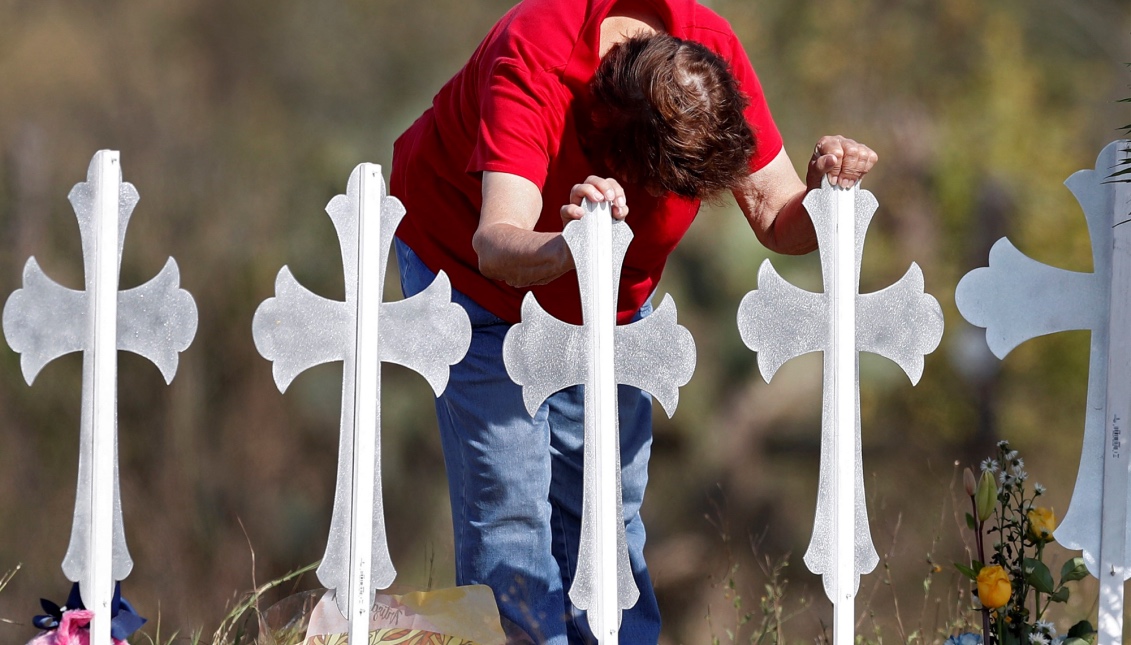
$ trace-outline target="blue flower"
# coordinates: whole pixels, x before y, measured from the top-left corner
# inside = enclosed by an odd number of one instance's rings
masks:
[[[979,634],[968,632],[962,634],[954,635],[947,639],[944,645],[983,645],[983,637]]]

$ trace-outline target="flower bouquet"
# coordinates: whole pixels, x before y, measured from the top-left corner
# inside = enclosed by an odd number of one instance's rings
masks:
[[[1094,642],[1094,629],[1088,621],[1079,621],[1063,635],[1058,635],[1054,624],[1044,618],[1052,603],[1066,603],[1070,595],[1068,584],[1088,576],[1082,557],[1074,557],[1065,562],[1056,578],[1044,560],[1046,546],[1052,541],[1057,519],[1051,509],[1036,505],[1037,501],[1046,491],[1040,483],[1034,484],[1030,494],[1023,458],[1004,441],[997,444],[997,456],[983,460],[979,479],[967,468],[964,473],[965,491],[971,497],[972,512],[966,514],[967,527],[975,534],[976,557],[969,566],[956,562],[957,569],[975,584],[974,594],[981,604],[983,631],[981,640],[974,634],[955,635],[948,643],[982,642],[988,645],[1083,645]]]

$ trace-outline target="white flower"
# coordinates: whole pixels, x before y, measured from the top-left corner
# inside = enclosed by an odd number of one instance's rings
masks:
[[[1047,490],[1045,486],[1038,482],[1034,484],[1034,490],[1036,495],[1043,495]]]
[[[1050,643],[1048,636],[1040,633],[1032,633],[1029,638],[1029,642],[1034,645],[1049,645]]]
[[[1018,458],[1019,454],[1017,450],[1012,450],[1004,455],[1004,460],[1008,462],[1012,461]]]
[[[1019,481],[1024,481],[1028,478],[1027,472],[1022,469],[1016,469],[1014,474],[1015,478]]]
[[[1024,462],[1022,458],[1018,457],[1018,458],[1010,460],[1012,463],[1011,469],[1015,472],[1023,471],[1024,466]]]
[[[1036,622],[1034,626],[1036,630],[1040,631],[1047,635],[1051,636],[1056,634],[1056,630],[1055,626],[1052,622],[1048,621],[1041,620]]]
[[[1001,449],[1005,449],[1008,448],[1008,441],[1006,440],[1002,440],[997,443],[997,447]]]
[[[981,464],[980,468],[982,472],[987,472],[987,471],[996,473],[998,471],[999,465],[995,459],[987,458]]]
[[[1011,478],[1003,469],[998,475],[999,483],[1004,487]]]

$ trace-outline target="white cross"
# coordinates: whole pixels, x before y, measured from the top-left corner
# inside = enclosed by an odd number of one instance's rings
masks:
[[[924,291],[923,273],[915,263],[896,284],[873,294],[859,294],[859,272],[865,233],[878,204],[872,194],[855,187],[849,190],[830,187],[826,179],[821,190],[810,192],[803,201],[817,232],[825,293],[815,293],[799,289],[782,279],[767,259],[760,267],[758,278],[759,289],[748,293],[740,305],[737,322],[744,342],[755,352],[761,373],[769,381],[780,366],[792,358],[815,350],[824,352],[824,375],[820,480],[813,535],[804,560],[810,571],[823,576],[824,588],[834,607],[834,643],[841,645],[853,643],[854,601],[862,574],[870,572],[879,561],[870,534],[864,493],[860,440],[858,351],[871,351],[895,361],[916,384],[924,369],[924,355],[933,351],[942,338],[943,318],[938,302]]]
[[[616,306],[622,262],[633,233],[623,221],[613,222],[607,202],[584,202],[585,216],[565,226],[563,235],[573,255],[580,287],[583,323],[578,327],[549,316],[528,292],[521,309],[522,322],[510,328],[504,341],[503,356],[509,376],[522,387],[526,407],[532,417],[549,394],[574,385],[584,385],[584,444],[583,509],[577,573],[568,595],[576,607],[585,610],[592,630],[602,644],[617,643],[622,609],[633,607],[640,596],[629,565],[621,496],[617,384],[627,384],[651,393],[671,416],[678,402],[678,388],[689,381],[695,364],[694,342],[689,331],[676,323],[676,308],[669,295],[651,315],[628,325],[616,326]]]
[[[139,197],[135,187],[122,181],[118,151],[103,150],[95,154],[88,168],[86,182],[75,185],[69,196],[79,223],[84,263],[85,291],[76,291],[59,285],[45,275],[34,258],[29,258],[23,273],[23,287],[10,296],[3,311],[3,328],[8,344],[21,355],[21,368],[29,386],[46,363],[69,352],[83,351],[83,375],[79,462],[75,511],[69,547],[62,566],[67,578],[79,583],[84,605],[94,612],[91,642],[110,642],[110,605],[115,581],[127,578],[133,565],[125,541],[120,501],[117,455],[117,350],[132,351],[152,361],[170,383],[178,367],[178,354],[189,346],[197,329],[197,310],[191,295],[179,287],[179,270],[171,257],[157,276],[139,287],[119,292],[119,271],[125,230]]]
[[[439,396],[448,382],[449,366],[462,360],[471,342],[471,325],[464,309],[451,301],[450,279],[442,271],[425,291],[397,302],[382,302],[385,271],[393,235],[406,210],[395,197],[386,196],[380,165],[360,164],[350,175],[346,194],[334,197],[326,207],[339,237],[345,278],[345,302],[327,299],[310,292],[297,282],[287,267],[281,269],[276,280],[276,296],[265,300],[256,311],[252,332],[259,352],[273,363],[274,380],[282,392],[301,371],[326,362],[343,361],[343,387],[337,484],[331,527],[325,555],[317,571],[320,582],[336,593],[337,608],[350,622],[350,642],[367,643],[371,606],[376,590],[389,587],[396,575],[388,550],[381,492],[380,457],[380,361],[399,363],[422,374]]]
[[[1099,619],[1099,644],[1106,645],[1122,643],[1123,585],[1131,573],[1126,546],[1131,537],[1127,485],[1131,452],[1126,451],[1126,422],[1131,416],[1131,261],[1131,188],[1125,183],[1108,183],[1126,141],[1109,144],[1097,158],[1095,169],[1076,172],[1065,182],[1084,210],[1092,245],[1094,273],[1072,272],[1044,265],[1024,255],[1004,237],[990,251],[989,266],[973,270],[959,282],[955,301],[962,315],[973,324],[985,328],[988,346],[1001,359],[1017,345],[1037,336],[1069,330],[1091,330],[1090,363],[1084,436],[1079,470],[1069,508],[1054,535],[1059,543],[1069,549],[1081,549],[1088,570],[1100,580]]]

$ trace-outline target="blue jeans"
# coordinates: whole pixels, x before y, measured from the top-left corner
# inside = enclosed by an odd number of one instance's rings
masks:
[[[583,449],[583,393],[580,385],[552,394],[532,418],[524,407],[521,390],[507,375],[502,358],[502,340],[511,326],[454,289],[451,298],[467,310],[473,330],[470,348],[464,360],[452,367],[447,388],[435,402],[448,478],[454,529],[456,580],[458,585],[485,584],[493,589],[502,616],[521,628],[538,644],[595,643],[583,614],[572,607],[567,596],[577,564],[582,501]],[[627,386],[618,386],[624,518],[629,556],[640,597],[635,606],[623,612],[620,643],[653,645],[659,640],[660,620],[655,596],[643,557],[645,531],[639,513],[646,482],[651,443],[651,395]],[[406,298],[425,289],[436,277],[406,244],[395,240],[403,293]],[[510,642],[519,642],[520,634],[508,628]],[[643,317],[652,311],[647,302],[636,317]]]

